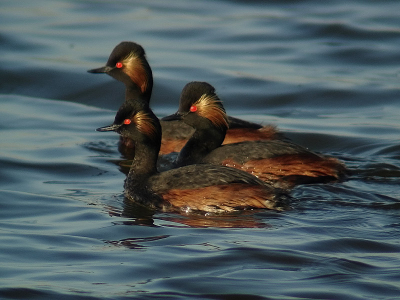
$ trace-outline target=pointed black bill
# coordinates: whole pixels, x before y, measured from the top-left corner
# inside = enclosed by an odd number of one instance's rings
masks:
[[[177,113],[164,117],[160,120],[165,121],[169,121],[178,120],[182,120],[182,113],[181,115],[178,111]]]
[[[108,66],[104,66],[99,68],[89,70],[86,72],[93,73],[107,73],[113,69],[113,68]]]
[[[112,124],[112,125],[101,127],[96,129],[96,131],[104,132],[109,131],[115,131],[121,127],[121,125],[119,124]]]

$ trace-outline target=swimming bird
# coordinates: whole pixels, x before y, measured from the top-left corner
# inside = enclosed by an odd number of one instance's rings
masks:
[[[112,51],[105,66],[87,71],[91,73],[105,73],[117,80],[125,84],[125,102],[132,101],[140,97],[150,103],[153,85],[153,77],[151,68],[147,60],[145,51],[142,46],[136,43],[124,41],[118,44]],[[269,125],[265,126],[255,123],[228,116],[228,122],[229,126],[224,143],[229,143],[250,140],[262,140],[279,139],[283,137],[277,130],[275,126]],[[161,121],[161,124],[163,133],[160,154],[167,154],[173,152],[179,152],[186,142],[189,136],[193,135],[193,129],[182,122],[178,121],[168,123]],[[134,144],[129,142],[129,139],[125,138],[121,140],[120,149],[124,154],[131,153],[130,147]]]
[[[125,196],[136,203],[159,210],[187,212],[199,211],[211,213],[217,213],[248,209],[269,209],[280,210],[287,206],[287,202],[290,197],[285,190],[276,188],[243,171],[223,166],[204,164],[194,164],[158,173],[156,165],[161,145],[161,124],[149,107],[148,102],[139,98],[131,102],[116,118],[113,124],[109,126],[98,128],[97,131],[116,131],[121,135],[130,139],[134,144],[134,158],[129,172],[125,182]]]
[[[297,184],[335,181],[343,178],[346,172],[345,166],[337,159],[312,152],[301,146],[291,142],[279,140],[261,141],[247,141],[222,145],[224,138],[229,126],[228,119],[222,103],[215,91],[214,87],[205,82],[190,82],[183,88],[180,98],[178,111],[174,114],[163,118],[163,121],[182,120],[196,130],[180,152],[175,163],[177,167],[193,164],[204,163],[228,166],[248,172],[267,182],[286,182],[291,187]]]

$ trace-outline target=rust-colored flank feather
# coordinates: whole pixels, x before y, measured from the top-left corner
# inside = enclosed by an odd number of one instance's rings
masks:
[[[185,190],[173,189],[162,195],[162,198],[173,206],[184,210],[193,211],[197,210],[215,213],[234,211],[240,209],[258,208],[263,209],[280,209],[275,206],[274,194],[266,191],[265,187],[253,185],[241,184],[237,183],[226,185],[210,186],[201,188]]]
[[[264,181],[276,181],[283,178],[290,178],[292,177],[295,182],[296,177],[305,176],[309,178],[327,177],[327,178],[339,180],[345,169],[344,165],[334,158],[322,157],[318,159],[314,156],[309,156],[300,154],[296,155],[284,155],[274,158],[248,161],[243,164],[238,163],[229,158],[225,160],[220,164],[242,170],[254,175]]]
[[[237,128],[229,129],[226,134],[223,144],[227,144],[236,143],[247,141],[268,140],[279,139],[282,135],[277,131],[275,126],[268,125],[259,129],[247,128]]]
[[[180,152],[184,145],[186,144],[187,140],[188,139],[162,139],[161,146],[159,154],[162,155],[164,155],[175,152]]]
[[[148,84],[147,74],[145,69],[140,58],[138,57],[132,52],[131,54],[126,57],[123,61],[123,64],[127,66],[124,68],[124,72],[128,75],[137,86],[140,87],[142,93],[143,93],[147,90]]]
[[[222,128],[228,128],[228,120],[224,108],[218,103],[222,103],[221,102],[216,95],[209,95],[203,94],[194,104],[197,108],[198,115],[208,119],[217,127]]]

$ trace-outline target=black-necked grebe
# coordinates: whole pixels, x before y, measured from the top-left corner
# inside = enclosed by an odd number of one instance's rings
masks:
[[[181,151],[176,161],[176,166],[182,166],[197,163],[205,163],[229,166],[246,171],[265,181],[285,181],[291,186],[301,183],[327,182],[343,178],[346,172],[344,165],[337,159],[317,154],[291,142],[278,140],[268,141],[250,141],[221,145],[228,127],[227,117],[223,106],[213,87],[205,82],[191,82],[184,87],[181,94],[178,112],[162,119],[166,121],[180,119],[194,128],[195,132]]]
[[[147,101],[136,99],[130,103],[130,107],[120,113],[112,125],[96,129],[100,131],[115,131],[133,141],[135,149],[134,158],[129,173],[125,182],[125,193],[126,197],[137,203],[157,209],[188,211],[202,211],[215,213],[246,209],[261,208],[281,210],[285,206],[288,196],[284,190],[278,189],[241,170],[222,166],[203,164],[186,166],[159,173],[157,171],[156,164],[161,144],[161,127],[159,121],[150,109]]]
[[[125,102],[140,97],[148,102],[150,101],[153,85],[153,80],[152,71],[146,57],[145,51],[139,44],[132,42],[122,42],[113,49],[105,66],[100,68],[89,70],[90,73],[105,73],[124,83],[126,87]],[[277,131],[275,127],[269,125],[265,126],[228,116],[229,129],[226,135],[225,143],[229,143],[250,140],[264,140],[279,139],[283,136]],[[193,129],[182,122],[178,121],[168,123],[161,121],[163,134],[160,154],[167,154],[173,152],[179,152],[193,133]],[[128,146],[127,152],[130,152],[129,147],[132,143],[125,137],[120,150],[124,152],[123,147]]]

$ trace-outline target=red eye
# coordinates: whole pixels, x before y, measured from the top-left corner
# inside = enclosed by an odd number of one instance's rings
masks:
[[[120,62],[117,62],[116,64],[116,68],[122,68],[123,66],[124,65]]]
[[[131,119],[125,119],[123,123],[126,125],[132,124],[130,123],[132,122]]]
[[[190,107],[190,112],[196,112],[197,110],[197,106],[194,106],[194,105]]]

